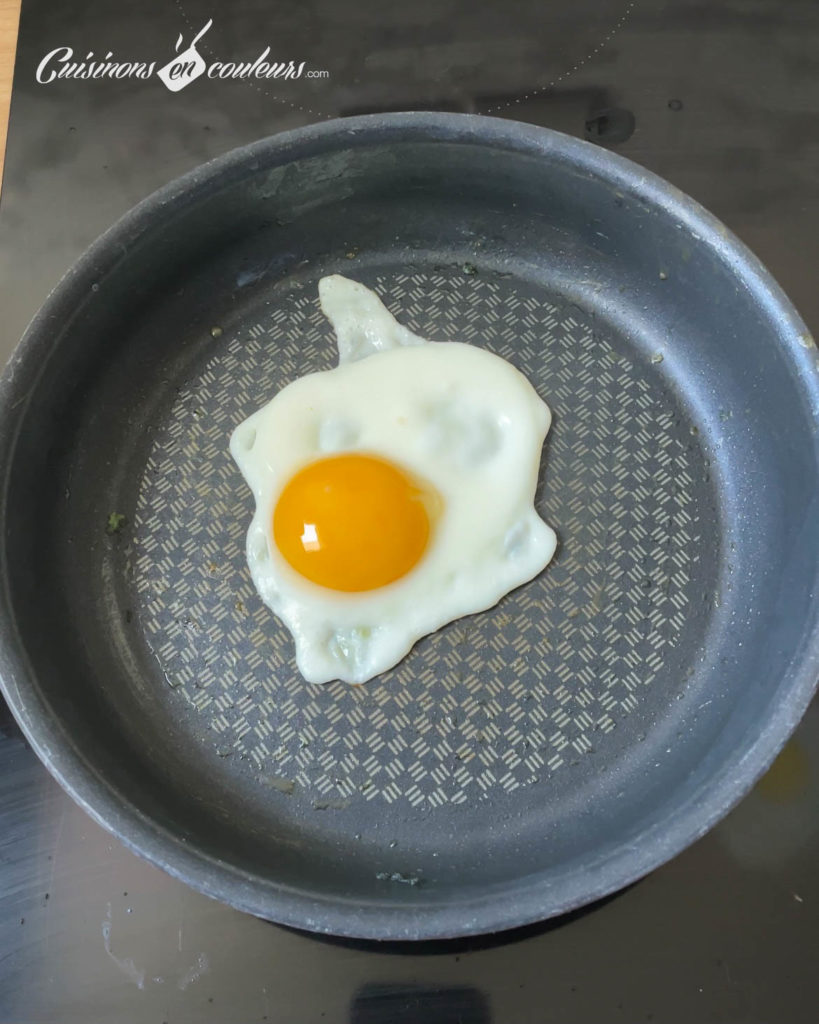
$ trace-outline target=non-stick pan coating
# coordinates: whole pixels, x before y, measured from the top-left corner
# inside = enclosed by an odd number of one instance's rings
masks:
[[[636,879],[696,838],[745,792],[796,723],[816,682],[819,495],[817,351],[800,321],[756,261],[694,204],[635,166],[560,135],[511,123],[446,115],[401,115],[348,120],[269,140],[207,166],[147,201],[106,236],[52,296],[4,380],[6,622],[3,678],[12,707],[46,763],[89,810],[141,852],[197,886],[254,913],[315,930],[377,938],[430,937],[494,930],[560,913]],[[333,337],[317,306],[316,281],[326,273],[342,273],[375,288],[398,319],[422,335],[483,345],[519,366],[554,411],[536,504],[561,541],[547,572],[488,612],[459,621],[420,642],[396,669],[361,687],[306,685],[296,673],[291,639],[254,593],[243,552],[253,501],[226,449],[231,429],[291,379],[335,364]],[[125,515],[121,529],[107,532],[109,513]]]

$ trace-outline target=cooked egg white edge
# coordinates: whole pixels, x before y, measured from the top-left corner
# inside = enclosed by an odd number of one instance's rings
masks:
[[[321,279],[318,286],[320,306],[323,312],[334,328],[337,340],[339,364],[355,361],[395,347],[427,344],[428,340],[418,336],[396,321],[375,293],[361,284],[338,275],[331,275]]]

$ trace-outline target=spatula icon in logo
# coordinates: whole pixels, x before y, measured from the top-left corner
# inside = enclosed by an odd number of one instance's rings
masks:
[[[211,18],[196,35],[188,48],[184,52],[178,53],[183,41],[183,34],[179,35],[175,48],[177,55],[167,64],[156,73],[170,91],[176,92],[181,90],[204,73],[207,65],[196,49],[196,44],[210,28],[212,24]]]

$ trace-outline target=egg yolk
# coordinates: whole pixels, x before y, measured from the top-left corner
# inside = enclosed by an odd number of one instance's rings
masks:
[[[284,487],[273,513],[273,536],[278,549],[291,567],[310,581],[335,591],[360,592],[380,588],[406,575],[422,557],[431,535],[431,522],[441,502],[435,491],[385,459],[365,454],[348,453],[317,460],[298,471]]]

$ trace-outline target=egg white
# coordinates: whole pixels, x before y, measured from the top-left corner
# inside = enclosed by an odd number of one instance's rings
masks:
[[[477,347],[455,342],[428,342],[397,323],[372,291],[336,274],[319,282],[320,304],[336,330],[339,348],[339,367],[299,378],[239,425],[231,437],[230,450],[257,503],[247,536],[247,561],[260,597],[293,633],[298,669],[307,682],[323,683],[336,679],[359,684],[399,663],[418,639],[456,618],[492,607],[504,594],[536,576],[551,560],[557,543],[554,531],[540,519],[533,506],[541,449],[552,419],[548,408],[523,375],[503,359]],[[421,561],[401,579],[370,592],[342,593],[311,583],[294,570],[279,552],[272,537],[272,516],[281,490],[297,471],[314,460],[344,451],[378,455],[432,485],[444,501],[443,509]]]

